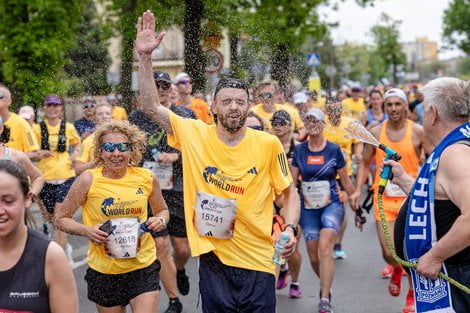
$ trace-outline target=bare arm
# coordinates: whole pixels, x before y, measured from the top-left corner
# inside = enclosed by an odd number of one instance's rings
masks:
[[[31,161],[28,156],[20,151],[14,150],[12,148],[12,156],[14,159],[14,161],[21,165],[25,170],[29,177],[31,181],[31,192],[36,196],[38,196],[44,184],[44,178],[39,170]]]
[[[283,202],[284,216],[285,224],[292,224],[297,225],[299,219],[300,213],[300,199],[293,181],[283,192]],[[297,240],[293,232],[292,228],[287,227],[285,231],[289,234],[289,243],[286,245],[282,254],[287,258],[291,256],[294,252],[295,248],[297,244]]]
[[[395,161],[391,160],[383,161],[383,162],[382,166],[381,164],[380,171],[383,167],[383,165],[389,165],[392,167],[392,171],[393,177],[391,181],[400,187],[404,193],[409,194],[413,185],[415,181],[414,177],[406,173],[401,164]]]
[[[78,300],[77,289],[73,273],[70,265],[67,260],[63,249],[54,242],[51,242],[48,247],[46,255],[46,260],[45,277],[49,292],[49,302],[51,313],[78,313]]]
[[[152,210],[154,216],[148,219],[147,225],[149,229],[155,231],[159,231],[166,227],[170,217],[168,208],[165,201],[162,196],[161,189],[157,178],[154,175],[153,180],[153,186],[152,193],[149,198],[149,200]]]
[[[347,166],[345,166],[342,168],[337,170],[337,172],[340,178],[342,184],[345,190],[348,194],[350,197],[355,191],[355,190],[351,180],[348,175],[347,170]]]
[[[453,202],[460,210],[461,214],[456,220],[448,232],[425,254],[419,259],[417,271],[424,276],[436,279],[444,261],[470,245],[470,211],[470,194],[467,189],[470,184],[470,162],[462,162],[462,160],[470,160],[470,147],[457,144],[449,147],[442,153],[436,177],[436,198],[447,198]]]
[[[93,168],[95,166],[95,162],[94,160],[89,162],[82,162],[78,160],[74,163],[74,169],[77,176],[82,174],[85,170]]]
[[[160,104],[157,91],[154,80],[153,75],[152,61],[151,57],[152,53],[158,46],[166,33],[159,33],[157,37],[155,37],[155,18],[152,12],[148,10],[139,18],[137,24],[137,35],[135,43],[135,46],[139,56],[139,88],[141,100],[143,104],[143,111],[153,120],[168,134],[172,134],[172,130],[169,118],[169,110]]]
[[[100,224],[89,226],[80,223],[74,220],[73,216],[77,210],[86,200],[87,193],[92,183],[92,174],[88,172],[85,172],[76,179],[71,188],[64,202],[57,204],[54,216],[54,225],[59,229],[70,234],[88,237],[92,242],[98,245],[107,241],[107,233],[100,230],[99,229]]]

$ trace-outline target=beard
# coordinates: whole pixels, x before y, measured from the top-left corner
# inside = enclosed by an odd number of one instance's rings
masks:
[[[218,114],[218,118],[220,122],[224,129],[231,133],[234,133],[238,131],[243,127],[245,123],[247,118],[248,112],[244,112],[237,110],[238,111],[234,111],[221,115],[223,114]]]

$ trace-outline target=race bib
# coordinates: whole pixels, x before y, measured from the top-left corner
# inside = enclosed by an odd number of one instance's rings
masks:
[[[330,186],[329,181],[325,180],[320,181],[306,182],[302,182],[302,191],[304,198],[304,204],[306,209],[318,209],[326,207],[331,201]]]
[[[233,237],[234,226],[237,208],[235,199],[225,199],[199,191],[196,192],[195,213],[195,222],[197,231],[200,236],[214,237],[220,239],[229,239]]]
[[[138,232],[140,224],[138,217],[134,217],[130,218],[118,218],[110,219],[111,223],[111,227],[112,231],[108,237],[109,240],[106,242],[106,251],[108,255],[113,258],[133,258],[137,256],[138,249],[139,245],[139,237]]]
[[[146,161],[143,163],[143,167],[148,169],[152,171],[156,176],[159,182],[160,186],[162,190],[169,190],[173,189],[173,167],[172,163],[167,163],[169,164],[163,163],[150,161]]]
[[[385,188],[385,195],[388,197],[406,197],[406,195],[399,186],[393,183],[389,180]]]

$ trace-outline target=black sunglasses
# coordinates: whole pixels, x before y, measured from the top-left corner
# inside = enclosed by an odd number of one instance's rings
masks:
[[[131,149],[131,144],[128,142],[115,143],[109,142],[103,142],[101,146],[102,149],[107,152],[110,153],[114,152],[116,148],[117,148],[119,152],[125,152]]]
[[[164,90],[168,90],[171,86],[171,84],[167,82],[165,82],[157,81],[156,84],[157,89],[160,88],[162,88]]]

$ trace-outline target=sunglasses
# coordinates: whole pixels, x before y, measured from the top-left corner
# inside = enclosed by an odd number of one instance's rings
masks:
[[[156,89],[161,88],[164,90],[168,90],[170,88],[171,84],[167,82],[156,82],[156,87],[158,88]]]
[[[119,152],[125,152],[130,150],[131,146],[132,145],[128,142],[115,143],[109,142],[104,142],[103,144],[102,142],[101,148],[105,151],[110,153],[114,152],[116,148],[117,148]]]
[[[261,92],[259,95],[260,98],[266,98],[270,99],[274,96],[273,95],[272,93],[266,93],[268,92],[264,93],[266,92]]]
[[[85,104],[84,103],[83,108],[94,108],[95,107],[94,104]]]
[[[251,126],[247,126],[250,128],[256,130],[263,130],[261,125],[255,125]]]
[[[44,105],[47,107],[57,107],[62,105],[58,103],[57,103],[48,103]]]
[[[184,84],[182,85],[192,84],[192,80],[180,80],[182,81],[178,82],[178,84]]]
[[[271,123],[272,125],[272,127],[284,126],[289,125],[285,122],[281,121],[276,121]]]

